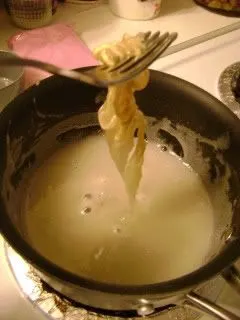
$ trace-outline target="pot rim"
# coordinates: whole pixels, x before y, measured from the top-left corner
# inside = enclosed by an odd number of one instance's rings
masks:
[[[167,296],[185,291],[201,283],[206,281],[220,273],[227,267],[234,263],[240,255],[240,237],[233,238],[228,243],[222,252],[205,265],[194,271],[188,274],[178,278],[163,282],[154,284],[136,285],[122,285],[110,284],[96,281],[79,276],[67,271],[45,258],[31,247],[20,235],[13,225],[10,218],[5,212],[2,199],[0,202],[0,231],[8,243],[24,258],[34,267],[40,271],[64,282],[87,289],[105,293],[121,295],[138,296],[142,295],[147,296],[156,295]],[[225,105],[202,89],[186,81],[171,75],[156,71],[151,70],[151,74],[161,73],[161,77],[169,81],[180,83],[185,86],[192,94],[196,93],[204,99],[212,100],[213,107],[216,112],[221,112],[231,121],[240,121]],[[53,77],[42,81],[45,83],[53,82]],[[239,136],[239,146],[240,144],[240,130],[236,132]],[[4,113],[9,108],[5,108]]]

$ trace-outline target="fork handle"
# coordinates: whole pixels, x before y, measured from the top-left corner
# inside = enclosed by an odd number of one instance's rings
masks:
[[[35,68],[43,70],[52,74],[53,74],[69,78],[75,80],[83,82],[91,85],[103,87],[104,85],[102,82],[98,81],[99,80],[95,77],[93,72],[89,75],[85,73],[77,71],[64,69],[58,67],[52,64],[47,63],[36,60],[16,57],[1,57],[0,62],[0,66],[26,66]]]

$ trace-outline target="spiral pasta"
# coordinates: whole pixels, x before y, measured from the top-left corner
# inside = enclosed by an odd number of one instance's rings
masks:
[[[144,153],[146,145],[145,137],[145,127],[146,125],[143,113],[139,110],[134,96],[134,92],[145,88],[149,80],[149,71],[145,70],[135,78],[123,83],[109,87],[106,100],[98,112],[98,117],[101,128],[105,131],[105,135],[107,140],[111,156],[116,165],[119,172],[124,180],[127,192],[132,201],[135,197],[142,175],[142,168],[144,157]],[[120,61],[132,55],[140,55],[144,47],[140,33],[138,36],[132,37],[128,35],[124,35],[123,40],[114,44],[100,46],[94,51],[95,57],[104,64],[110,66],[114,66]]]

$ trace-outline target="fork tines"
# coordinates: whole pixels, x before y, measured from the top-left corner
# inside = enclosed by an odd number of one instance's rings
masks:
[[[153,61],[157,59],[157,57],[177,38],[177,33],[171,33],[165,32],[167,33],[162,34],[158,31],[154,33],[149,31],[144,33],[141,33],[145,47],[145,49],[141,55],[135,56],[131,56],[121,61],[114,67],[110,66],[105,66],[107,65],[100,66],[101,71],[108,72],[109,76],[114,74],[115,77],[117,73],[122,74],[128,72],[134,71],[136,67],[139,71],[139,67],[143,69],[148,67]]]

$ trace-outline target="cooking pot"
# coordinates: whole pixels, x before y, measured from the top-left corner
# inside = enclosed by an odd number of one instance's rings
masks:
[[[146,133],[148,139],[158,139],[190,164],[201,177],[208,191],[214,207],[216,230],[214,237],[214,249],[205,264],[191,273],[170,281],[146,285],[116,285],[98,282],[70,273],[44,257],[31,245],[25,233],[23,218],[20,208],[20,203],[27,179],[50,153],[54,145],[69,143],[89,134],[98,127],[96,113],[104,100],[106,93],[105,89],[97,88],[68,79],[53,76],[30,88],[19,96],[5,108],[0,117],[0,184],[1,188],[0,209],[0,231],[10,245],[33,266],[35,270],[48,285],[64,296],[100,313],[121,316],[147,316],[182,303],[189,307],[204,311],[223,319],[238,319],[240,318],[197,294],[195,290],[206,284],[209,280],[221,275],[239,291],[239,274],[234,264],[240,254],[240,120],[219,101],[201,89],[183,80],[161,72],[151,71],[150,83],[147,88],[140,92],[136,96],[139,107],[146,115],[149,127],[157,129]],[[167,119],[163,128],[161,125],[163,119]],[[226,197],[226,204],[222,201]]]

